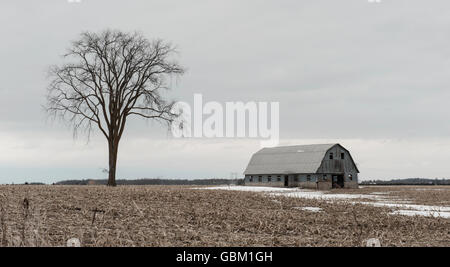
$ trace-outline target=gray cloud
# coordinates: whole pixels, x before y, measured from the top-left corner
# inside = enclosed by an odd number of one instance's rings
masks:
[[[162,38],[178,45],[180,60],[188,69],[187,74],[174,84],[173,98],[191,102],[193,93],[203,93],[206,101],[280,101],[281,137],[287,140],[348,142],[361,160],[363,177],[386,178],[427,175],[419,163],[397,170],[393,162],[384,168],[376,162],[384,162],[384,150],[406,159],[427,162],[427,168],[437,170],[434,164],[450,151],[446,139],[450,133],[448,106],[450,79],[450,19],[446,11],[450,6],[449,1],[386,0],[376,5],[365,0],[337,1],[205,1],[130,1],[84,0],[79,4],[70,4],[65,1],[43,0],[39,1],[1,1],[0,6],[0,74],[0,130],[3,146],[11,155],[0,159],[0,182],[9,182],[36,174],[36,178],[51,181],[50,177],[79,178],[101,176],[97,169],[107,160],[103,142],[100,138],[86,147],[84,140],[72,141],[72,134],[61,125],[48,123],[42,109],[47,82],[46,71],[49,65],[61,63],[60,56],[79,33],[86,30],[97,31],[108,28],[142,32],[150,38]],[[183,149],[171,148],[167,132],[141,120],[133,120],[128,129],[120,162],[122,177],[130,178],[158,176],[177,177],[197,177],[226,176],[231,172],[242,171],[248,158],[258,147],[257,142],[239,146],[240,157],[235,161],[236,150],[223,148],[240,140],[184,141]],[[402,142],[421,145],[425,158],[412,159]],[[145,145],[160,144],[157,154],[149,150],[141,151],[130,143],[145,138]],[[433,146],[443,145],[439,153],[427,154],[425,148],[428,141]],[[439,170],[429,174],[444,177],[450,170],[439,166]],[[66,160],[57,159],[56,151],[70,151]],[[32,158],[44,154],[53,166]],[[135,153],[140,153],[148,162],[132,160]],[[28,148],[17,146],[23,138],[27,138]],[[363,140],[372,145],[365,149],[364,143],[353,140]],[[57,147],[47,140],[60,140]],[[85,148],[92,147],[94,154]],[[174,162],[180,163],[175,170]]]

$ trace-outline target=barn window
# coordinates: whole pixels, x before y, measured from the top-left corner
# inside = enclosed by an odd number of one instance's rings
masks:
[[[272,179],[271,176],[268,176],[268,182],[271,182]]]
[[[253,176],[250,176],[249,179],[250,182],[253,182]]]
[[[307,181],[311,181],[311,175],[307,175]]]
[[[262,182],[262,176],[259,176],[259,182]]]
[[[323,175],[323,180],[326,181],[327,179],[327,175]]]
[[[345,159],[345,153],[341,153],[341,158],[342,160]]]
[[[280,182],[281,180],[281,176],[277,176],[277,181]]]
[[[349,180],[353,180],[353,178],[352,174],[350,174],[348,175],[349,179]]]
[[[333,160],[334,156],[333,153],[330,153],[330,158],[329,156],[330,160]]]

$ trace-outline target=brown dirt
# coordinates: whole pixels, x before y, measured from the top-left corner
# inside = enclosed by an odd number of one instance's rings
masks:
[[[331,203],[323,201],[279,197],[274,199],[257,193],[211,190],[193,190],[186,187],[166,186],[133,186],[110,188],[98,186],[0,186],[0,246],[64,246],[69,238],[79,238],[83,246],[281,246],[361,246],[367,238],[379,238],[383,246],[450,246],[450,220],[439,218],[396,216],[388,215],[390,209],[343,203]],[[320,207],[325,211],[316,213],[295,209],[295,207]],[[411,193],[421,198],[421,193]]]

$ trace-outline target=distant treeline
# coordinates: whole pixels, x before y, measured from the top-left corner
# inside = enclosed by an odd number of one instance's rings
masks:
[[[244,180],[240,179],[204,179],[200,180],[174,179],[139,179],[135,180],[117,180],[117,185],[200,185],[242,185]],[[95,180],[89,179],[87,180],[71,180],[61,181],[54,184],[56,185],[107,185],[107,179],[101,180]]]
[[[363,181],[359,183],[362,185],[450,185],[450,179],[439,179],[419,178],[409,178],[405,179],[395,179],[387,181],[379,180],[373,180]]]
[[[244,183],[243,179],[222,179],[216,178],[214,179],[198,179],[194,180],[180,179],[149,179],[121,180],[117,180],[117,185],[200,185],[243,185]],[[418,178],[408,178],[406,179],[380,180],[368,180],[359,182],[362,185],[450,185],[450,179],[440,179]],[[108,180],[104,179],[100,180],[90,179],[84,179],[82,180],[67,180],[54,183],[54,185],[106,185]],[[44,185],[44,183],[27,183],[29,185]]]

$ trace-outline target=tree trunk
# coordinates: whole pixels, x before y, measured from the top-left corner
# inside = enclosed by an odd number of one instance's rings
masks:
[[[110,141],[109,144],[109,176],[107,185],[110,186],[114,187],[117,185],[116,182],[116,167],[117,163],[118,147],[118,142]]]

